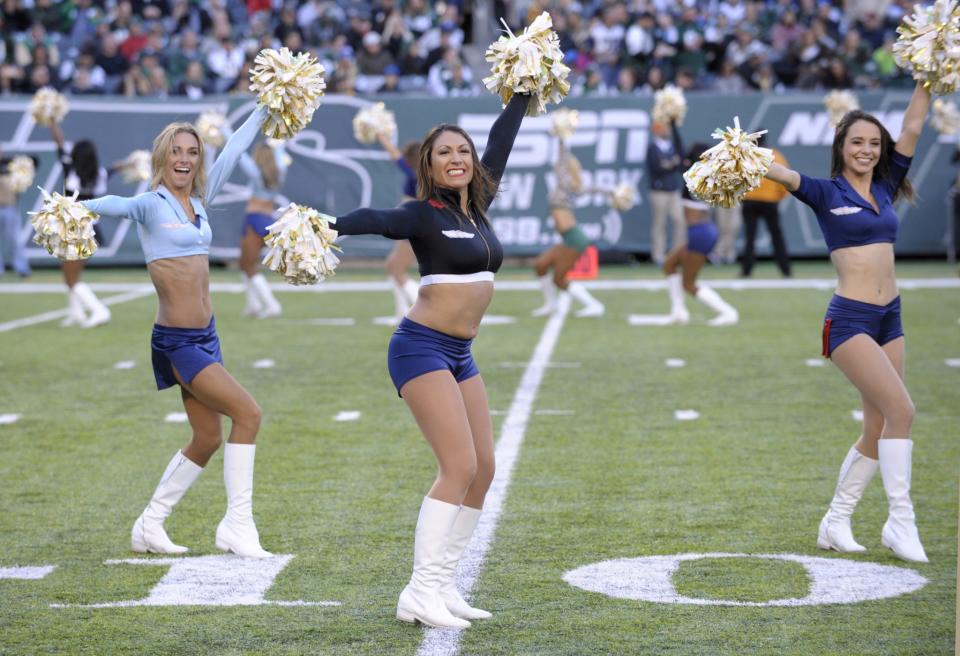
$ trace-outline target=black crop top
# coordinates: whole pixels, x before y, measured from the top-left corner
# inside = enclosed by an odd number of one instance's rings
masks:
[[[418,261],[422,285],[441,283],[461,283],[493,280],[494,274],[502,264],[503,254],[502,246],[488,223],[474,210],[473,220],[466,220],[461,211],[458,190],[441,189],[437,197],[422,201],[410,201],[392,210],[359,209],[337,218],[334,227],[342,235],[378,234],[391,239],[409,239]],[[514,96],[492,126],[481,163],[498,186],[531,96]]]

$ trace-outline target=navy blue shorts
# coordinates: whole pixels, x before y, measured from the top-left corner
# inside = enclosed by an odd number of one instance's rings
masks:
[[[718,240],[718,230],[715,224],[711,220],[700,224],[689,225],[687,229],[687,242],[686,247],[688,250],[707,255],[712,251]]]
[[[244,225],[242,229],[245,234],[247,225],[254,230],[254,232],[262,238],[266,236],[268,232],[267,228],[276,221],[271,215],[260,213],[250,213],[245,216]]]
[[[470,351],[472,339],[462,339],[442,333],[408,319],[404,318],[391,338],[388,350],[388,369],[399,396],[401,388],[409,381],[428,372],[440,370],[449,370],[458,383],[480,374]]]
[[[215,327],[215,320],[213,316],[207,328],[198,329],[170,327],[154,324],[151,343],[153,367],[158,391],[179,384],[173,372],[174,366],[184,381],[188,384],[206,367],[215,363],[223,363],[219,339]]]
[[[901,308],[899,296],[885,306],[871,304],[834,295],[831,300],[826,313],[822,333],[822,355],[828,358],[839,345],[856,335],[862,333],[866,334],[881,346],[899,337],[904,335],[901,322]]]

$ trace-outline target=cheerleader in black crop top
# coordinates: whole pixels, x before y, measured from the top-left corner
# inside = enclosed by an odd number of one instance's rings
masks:
[[[482,160],[478,159],[472,140],[459,126],[443,124],[432,129],[421,144],[418,161],[418,199],[391,210],[360,209],[338,218],[334,227],[342,234],[379,234],[392,239],[409,239],[420,266],[421,286],[416,302],[391,338],[387,364],[394,383],[435,454],[439,473],[422,504],[416,530],[413,575],[398,599],[397,619],[436,627],[467,628],[470,620],[490,617],[490,613],[472,607],[460,596],[455,584],[457,564],[480,517],[483,501],[494,475],[493,434],[484,384],[470,352],[470,345],[492,296],[494,276],[504,255],[487,215],[528,104],[528,96],[514,96],[492,126]]]
[[[928,562],[917,529],[910,493],[913,442],[911,436],[914,407],[903,381],[905,340],[900,320],[900,303],[895,276],[893,244],[899,223],[893,203],[901,197],[910,199],[914,193],[906,175],[930,105],[930,93],[918,82],[903,118],[902,128],[896,143],[878,118],[858,110],[847,113],[837,125],[833,143],[831,179],[813,179],[774,162],[766,177],[780,183],[815,211],[838,275],[838,288],[828,308],[823,327],[823,351],[855,386],[863,399],[863,432],[846,455],[829,509],[820,523],[817,546],[842,552],[866,551],[852,536],[850,518],[855,507],[878,468],[889,503],[889,515],[881,533],[881,544],[903,560]]]
[[[662,269],[667,278],[672,310],[667,321],[673,324],[685,324],[689,322],[689,313],[685,305],[685,293],[689,294],[715,312],[716,316],[707,321],[710,326],[720,326],[737,324],[739,316],[737,310],[729,304],[711,287],[697,282],[698,275],[718,240],[718,229],[711,219],[709,206],[703,201],[693,197],[684,184],[682,191],[682,206],[687,229],[687,241],[673,249],[665,259]],[[684,157],[683,170],[688,169],[709,146],[701,142],[693,145]],[[672,122],[671,127],[676,150],[682,153],[682,142],[676,124]],[[682,269],[682,274],[676,271]]]

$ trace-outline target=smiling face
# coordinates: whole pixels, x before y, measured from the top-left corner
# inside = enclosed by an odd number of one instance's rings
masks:
[[[843,171],[860,177],[871,173],[876,166],[881,156],[882,150],[882,143],[881,132],[877,125],[865,120],[857,120],[851,124],[843,143],[842,151]]]
[[[464,136],[452,131],[444,131],[434,140],[431,150],[430,173],[434,183],[438,186],[459,190],[467,187],[473,178],[474,169],[473,162],[474,157],[471,145]]]
[[[174,136],[164,164],[162,178],[163,184],[172,191],[177,191],[189,194],[192,189],[197,170],[201,163],[201,150],[199,142],[195,136],[188,132],[178,132]]]

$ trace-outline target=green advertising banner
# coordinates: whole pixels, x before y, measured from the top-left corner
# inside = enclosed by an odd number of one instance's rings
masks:
[[[583,164],[588,188],[606,189],[626,180],[640,191],[638,205],[625,213],[611,209],[605,193],[586,193],[576,200],[577,219],[587,235],[603,249],[642,253],[649,252],[650,224],[645,164],[652,98],[614,96],[570,99],[563,105],[580,110],[580,126],[569,146]],[[354,141],[351,121],[357,110],[376,100],[333,96],[325,98],[312,123],[287,145],[293,161],[282,192],[289,199],[335,215],[361,206],[392,207],[401,199],[402,174],[378,146],[365,146]],[[828,177],[832,134],[820,94],[736,95],[688,94],[689,110],[681,131],[685,144],[710,140],[712,129],[731,125],[736,115],[744,128],[769,130],[768,144],[781,150],[795,169],[814,177]],[[102,164],[108,166],[136,149],[149,149],[158,130],[171,121],[194,121],[201,112],[215,110],[226,114],[231,124],[238,125],[255,106],[250,97],[219,97],[198,102],[176,99],[152,101],[121,98],[73,97],[62,127],[68,141],[91,139],[98,147]],[[533,255],[557,240],[548,218],[547,196],[553,182],[552,167],[557,148],[548,117],[526,118],[511,156],[499,196],[489,214],[508,255]],[[958,168],[950,163],[957,141],[926,129],[909,175],[921,196],[915,204],[898,206],[902,224],[897,250],[900,255],[944,254],[951,190]],[[432,126],[442,122],[457,123],[469,131],[482,151],[489,128],[500,110],[493,96],[454,99],[399,97],[382,97],[398,120],[400,145],[420,137]],[[26,152],[40,159],[36,183],[50,190],[62,188],[62,177],[50,132],[30,120],[28,96],[0,100],[0,141],[5,155]],[[238,167],[210,210],[214,236],[211,253],[214,262],[237,258],[245,203],[248,193],[246,177]],[[827,253],[813,213],[790,196],[780,205],[790,253],[809,256]],[[90,264],[139,264],[144,261],[131,221],[102,221],[106,240]],[[859,93],[861,107],[876,114],[896,137],[909,92]],[[344,243],[344,257],[377,257],[387,254],[392,244],[382,237],[352,237]],[[20,237],[34,266],[52,262],[51,257],[33,244],[26,216]],[[108,193],[130,196],[146,190],[146,184],[134,185],[112,176]],[[23,213],[37,208],[40,194],[33,188],[19,197]],[[760,254],[768,252],[767,236],[761,229]]]

